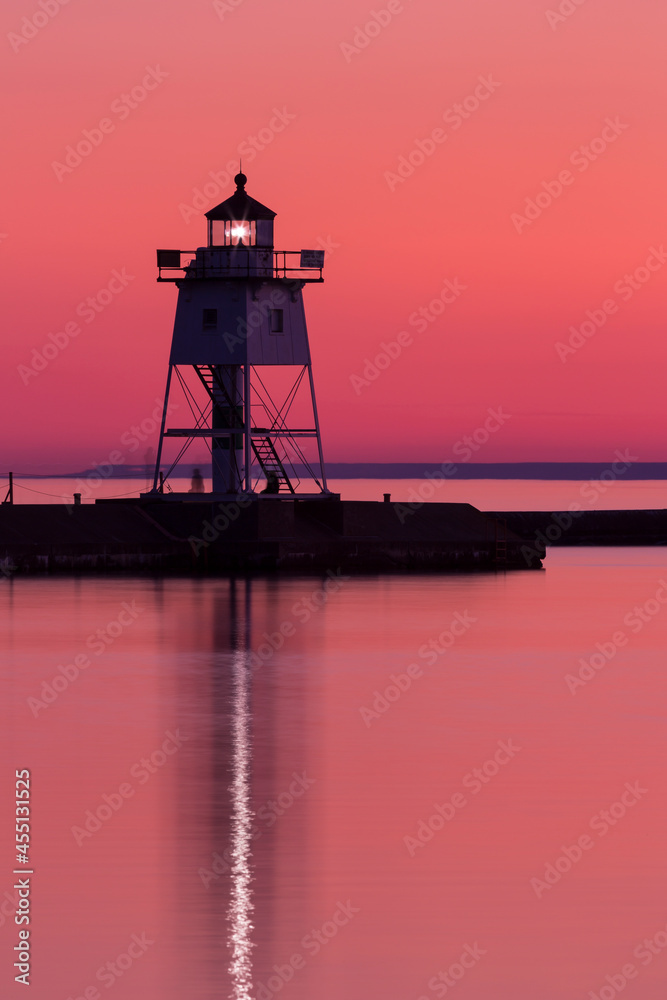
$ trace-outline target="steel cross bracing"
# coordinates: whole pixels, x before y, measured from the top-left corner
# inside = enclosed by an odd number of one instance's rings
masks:
[[[324,489],[315,471],[298,444],[295,436],[317,437],[317,427],[290,429],[287,425],[287,418],[295,401],[298,391],[310,366],[304,364],[281,405],[276,404],[254,365],[249,367],[254,376],[250,381],[251,392],[255,398],[251,400],[251,409],[263,411],[266,415],[267,427],[258,427],[255,421],[251,425],[251,438],[252,450],[263,474],[269,481],[269,474],[277,477],[278,491],[294,493],[301,480],[285,446],[290,445],[296,460],[300,460],[320,490]],[[191,365],[207,394],[207,406],[201,407],[178,366],[173,367],[195,422],[195,434],[189,435],[185,432],[163,430],[162,436],[185,436],[186,440],[165,474],[165,480],[170,475],[194,439],[203,437],[213,460],[213,448],[208,439],[213,407],[222,403],[233,413],[239,404],[231,398],[216,365]],[[241,420],[229,429],[244,433],[244,424]],[[252,478],[252,470],[248,471],[246,489]],[[278,452],[276,445],[280,446],[282,457]],[[256,444],[254,437],[261,438]],[[261,477],[257,476],[255,486]]]

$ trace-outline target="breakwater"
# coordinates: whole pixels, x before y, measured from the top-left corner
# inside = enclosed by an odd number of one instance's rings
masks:
[[[543,551],[531,541],[531,554],[525,555],[525,541],[506,525],[505,514],[498,518],[481,512],[468,504],[425,504],[415,511],[394,503],[272,497],[213,499],[171,495],[164,497],[101,501],[94,504],[0,505],[0,563],[3,575],[48,572],[185,572],[320,571],[339,566],[347,572],[480,570],[541,568]]]
[[[527,544],[536,544],[539,551],[546,545],[571,546],[600,545],[619,546],[667,545],[667,509],[641,509],[637,510],[585,510],[546,512],[503,512],[493,513],[488,516],[505,520],[509,530],[525,539]]]

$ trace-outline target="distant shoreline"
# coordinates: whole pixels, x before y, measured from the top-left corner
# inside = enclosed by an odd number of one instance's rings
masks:
[[[542,480],[566,480],[583,481],[608,476],[613,466],[613,459],[607,462],[505,463],[349,463],[327,462],[328,479],[408,479],[441,478],[443,468],[451,473],[444,478],[451,479]],[[622,475],[622,480],[667,480],[667,462],[635,462]],[[14,473],[16,479],[75,479],[101,475],[95,467],[81,471],[54,473]],[[146,479],[148,474],[145,465],[114,466],[113,476],[103,475],[104,479]],[[180,465],[172,472],[172,476],[186,478],[191,476],[195,464]],[[211,475],[210,463],[197,466],[205,477]],[[305,469],[297,467],[299,474],[304,475]]]

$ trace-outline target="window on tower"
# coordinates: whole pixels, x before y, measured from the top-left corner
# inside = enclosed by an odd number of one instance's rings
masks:
[[[213,308],[209,308],[207,309],[203,309],[202,324],[202,329],[207,332],[214,332],[217,328],[217,309]]]
[[[271,325],[270,329],[272,333],[284,333],[283,316],[283,309],[272,309],[270,315]]]

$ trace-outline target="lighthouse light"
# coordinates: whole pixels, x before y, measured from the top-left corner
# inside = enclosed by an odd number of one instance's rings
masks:
[[[254,220],[211,220],[210,227],[209,246],[254,246],[256,242],[256,224]]]

